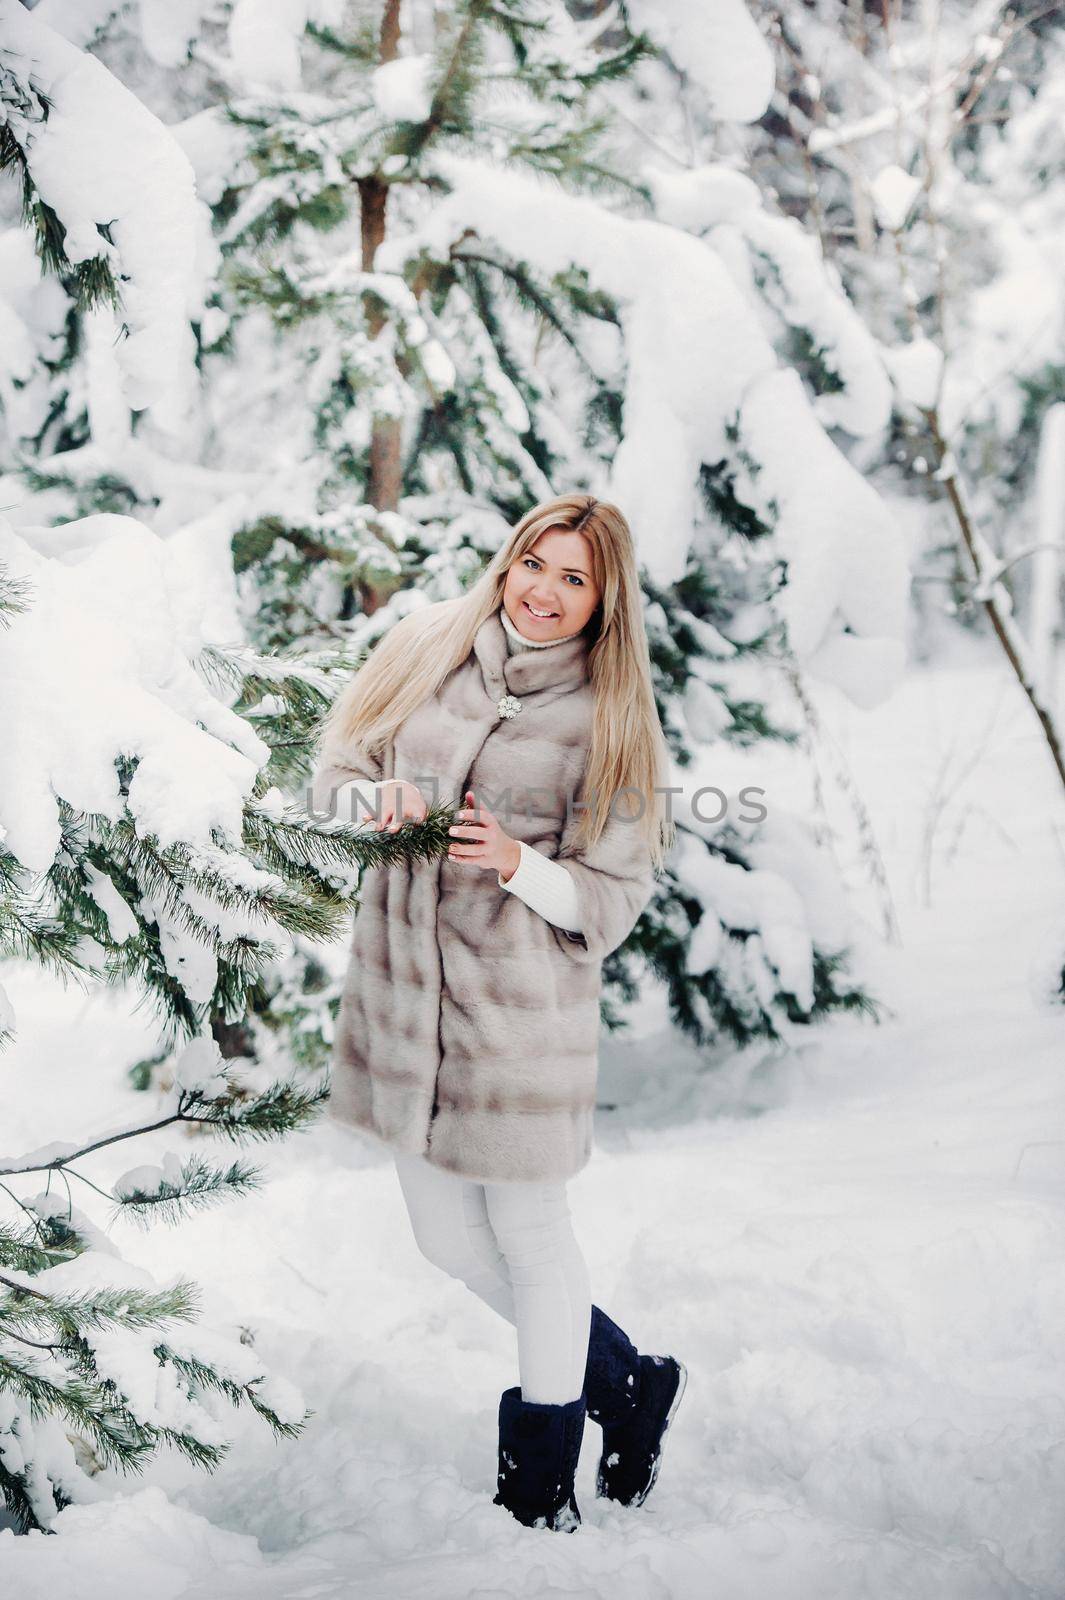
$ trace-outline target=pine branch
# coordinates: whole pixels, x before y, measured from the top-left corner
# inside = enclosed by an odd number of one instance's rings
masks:
[[[64,1169],[83,1157],[108,1146],[183,1122],[214,1128],[237,1140],[246,1135],[258,1138],[276,1137],[302,1126],[309,1118],[315,1107],[328,1097],[325,1085],[305,1090],[291,1082],[280,1081],[273,1083],[247,1103],[238,1103],[245,1092],[234,1078],[226,1077],[224,1093],[210,1096],[199,1086],[186,1086],[179,1091],[175,1109],[154,1121],[133,1125],[42,1160],[21,1161],[0,1168],[0,1176]]]
[[[229,686],[240,689],[242,699],[249,704],[266,695],[279,695],[295,708],[316,715],[331,702],[339,686],[362,665],[368,652],[365,648],[304,650],[290,656],[280,652],[260,652],[249,646],[227,647],[209,645],[202,648],[193,663],[215,687]]]
[[[0,1268],[8,1268],[32,1274],[74,1258],[80,1253],[80,1245],[67,1247],[40,1245],[28,1228],[16,1229],[0,1220]]]
[[[160,1217],[169,1222],[175,1222],[193,1208],[203,1208],[233,1194],[246,1194],[261,1186],[262,1170],[236,1160],[223,1169],[214,1168],[200,1156],[192,1156],[182,1164],[180,1176],[176,1181],[163,1177],[153,1190],[138,1185],[122,1193],[112,1215],[112,1220],[125,1213],[143,1224],[148,1224]]]
[[[0,562],[0,626],[9,626],[13,616],[26,612],[30,606],[33,587],[27,578],[10,576],[5,565]]]
[[[0,1490],[8,1512],[21,1534],[39,1530],[40,1526],[24,1483],[21,1478],[8,1470],[0,1456]],[[0,151],[2,151],[2,141],[0,141]]]
[[[538,284],[527,264],[501,258],[492,254],[479,240],[477,247],[471,247],[464,242],[452,248],[450,258],[453,263],[477,265],[499,274],[521,310],[538,317],[564,340],[586,370],[591,372],[591,368],[582,350],[576,333],[561,316],[548,291]],[[476,292],[471,290],[471,297],[476,301]],[[471,273],[471,281],[476,282],[475,275]]]
[[[478,71],[483,65],[484,45],[477,31],[484,14],[489,9],[486,0],[466,0],[456,8],[465,15],[452,41],[444,41],[440,68],[437,73],[428,118],[412,128],[404,150],[409,162],[413,162],[441,131],[470,127],[472,103],[478,84]]]
[[[0,1348],[0,1392],[6,1389],[27,1401],[33,1417],[51,1413],[62,1416],[76,1428],[90,1437],[106,1465],[126,1471],[137,1470],[155,1451],[155,1440],[150,1431],[142,1427],[124,1405],[115,1403],[111,1393],[113,1385],[92,1381],[81,1375],[70,1375],[59,1381],[31,1366],[18,1366]]]
[[[66,228],[53,208],[40,196],[25,148],[14,131],[13,120],[6,116],[0,122],[0,172],[13,169],[20,183],[22,223],[32,232],[43,275],[62,280],[79,310],[88,311],[105,302],[117,311],[122,300],[108,259],[102,254],[72,264],[65,249]],[[54,104],[45,92],[32,83],[28,73],[23,79],[0,59],[0,106],[13,107],[20,125],[46,124]],[[110,243],[105,224],[97,224],[102,236]]]
[[[238,1104],[232,1095],[211,1097],[198,1090],[190,1090],[185,1098],[188,1109],[202,1114],[183,1114],[182,1120],[197,1122],[207,1127],[217,1129],[232,1139],[267,1139],[279,1137],[305,1124],[313,1110],[328,1098],[329,1088],[326,1083],[304,1090],[294,1080],[274,1084],[246,1104]]]
[[[332,816],[325,820],[289,807],[282,819],[275,819],[249,805],[245,812],[245,840],[250,848],[262,853],[271,848],[286,860],[319,867],[334,865],[371,870],[378,867],[386,868],[410,859],[431,861],[446,854],[451,842],[448,828],[454,823],[455,807],[440,801],[428,807],[424,820],[407,820],[394,832],[353,827]]]
[[[377,32],[373,16],[356,17],[353,28],[343,37],[326,24],[309,19],[305,25],[304,37],[312,40],[325,51],[335,54],[355,67],[370,70],[378,64],[378,45]]]
[[[154,1347],[161,1360],[167,1361],[188,1381],[203,1389],[212,1389],[225,1396],[235,1407],[247,1402],[270,1424],[277,1436],[290,1438],[299,1436],[304,1429],[306,1421],[316,1413],[307,1411],[302,1422],[294,1423],[284,1421],[257,1395],[256,1386],[264,1380],[260,1377],[241,1383],[229,1378],[194,1357],[176,1353],[163,1343]]]
[[[135,1287],[110,1287],[78,1294],[46,1294],[3,1276],[0,1280],[13,1292],[0,1301],[0,1334],[16,1325],[53,1330],[67,1337],[80,1335],[85,1329],[101,1329],[118,1326],[136,1330],[154,1327],[165,1321],[194,1322],[200,1311],[195,1299],[199,1289],[190,1281],[184,1279],[162,1291],[151,1292]]]
[[[25,896],[0,898],[0,955],[33,962],[59,976],[86,973],[88,969],[78,953],[80,931],[58,916],[44,914],[31,905]],[[7,857],[8,864],[14,858]]]

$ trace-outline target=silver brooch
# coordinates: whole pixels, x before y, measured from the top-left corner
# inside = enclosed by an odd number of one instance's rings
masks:
[[[497,708],[500,717],[509,718],[517,715],[522,710],[522,704],[520,700],[508,693],[503,695],[498,702]]]

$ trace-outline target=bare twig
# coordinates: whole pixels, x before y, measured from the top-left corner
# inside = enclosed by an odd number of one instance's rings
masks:
[[[995,593],[996,585],[985,561],[982,541],[978,538],[959,478],[955,470],[942,472],[948,457],[948,450],[940,429],[937,409],[919,408],[926,420],[931,438],[939,453],[936,477],[943,485],[977,581],[977,598],[984,608],[1007,659],[1034,711],[1042,729],[1060,780],[1065,788],[1065,757],[1051,710],[1044,702],[1041,690],[1028,669],[1022,644],[1016,633],[1015,625]]]

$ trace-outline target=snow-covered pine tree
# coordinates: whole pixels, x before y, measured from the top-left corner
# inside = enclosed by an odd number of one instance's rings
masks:
[[[2,162],[19,180],[4,191],[8,216],[16,194],[22,212],[0,237],[10,329],[10,375],[2,395],[3,498],[23,522],[84,521],[79,512],[139,509],[168,532],[202,510],[197,537],[225,536],[261,498],[272,509],[285,501],[255,474],[190,466],[199,418],[181,410],[195,386],[193,356],[217,310],[175,320],[175,293],[192,309],[206,231],[209,214],[195,195],[192,169],[171,133],[82,43],[146,70],[174,66],[185,45],[110,6],[66,18],[70,40],[19,7],[5,9],[0,74]],[[210,976],[202,959],[188,969],[195,997],[169,972],[164,954],[176,942],[150,919],[137,937],[115,943],[83,881],[85,865],[67,872],[60,861],[51,871],[68,912],[93,929],[114,978],[130,977],[152,990],[163,1022],[179,1013],[186,1031],[200,1010],[225,1054],[325,1068],[340,979],[311,940],[315,902],[286,909],[288,954],[273,956],[264,944],[251,967],[242,941],[226,941],[212,996],[201,991]],[[264,656],[242,645],[223,653],[204,647],[196,667],[237,699],[233,708],[263,736],[269,757],[245,817],[246,846],[261,861],[277,850],[281,823],[257,807],[264,796],[276,813],[279,784],[292,789],[306,773],[314,726],[359,651]],[[171,871],[136,841],[137,862],[128,862],[129,840],[99,837],[100,820],[80,817],[63,805],[64,825],[81,850],[109,856],[109,878],[131,891],[133,874],[149,872],[163,900],[174,894]],[[345,848],[286,822],[283,875],[342,867]],[[133,1079],[141,1088],[166,1071],[166,1041],[158,1059],[137,1064]],[[356,852],[362,863],[387,857],[388,842],[370,836]],[[220,886],[185,866],[180,878],[214,896]],[[430,818],[418,836],[431,843],[438,824]],[[325,916],[335,928],[344,911],[336,902]],[[228,638],[241,640],[236,617],[227,619]],[[231,587],[228,557],[219,593]]]
[[[277,1138],[305,1122],[314,1098],[298,1088],[250,1096],[207,1039],[189,1044],[175,1063],[172,1091],[148,1122],[15,1155],[0,1154],[0,1342],[0,1497],[18,1531],[48,1531],[56,1514],[69,1504],[97,1499],[104,1492],[94,1480],[105,1468],[141,1472],[164,1443],[210,1471],[229,1451],[227,1412],[249,1404],[280,1438],[298,1435],[310,1414],[291,1383],[268,1370],[247,1340],[215,1328],[196,1326],[198,1288],[187,1279],[159,1288],[146,1271],[124,1260],[113,1239],[73,1199],[72,1178],[102,1193],[76,1163],[100,1148],[170,1126],[220,1135],[233,1141]],[[141,1223],[178,1218],[189,1210],[247,1192],[259,1184],[259,1169],[240,1159],[216,1166],[199,1154],[183,1159],[168,1151],[161,1163],[141,1163],[112,1183],[113,1213]],[[26,944],[22,929],[32,912],[5,871],[0,879],[0,930],[19,924],[16,946]],[[20,1193],[20,1184],[47,1172],[46,1187]],[[53,960],[62,955],[52,939],[41,953]]]
[[[765,753],[799,733],[793,702],[780,694],[780,656],[849,680],[848,691],[874,699],[897,660],[902,566],[882,509],[831,444],[819,421],[829,403],[861,413],[881,376],[847,322],[847,302],[739,172],[682,171],[678,189],[630,160],[632,122],[665,120],[677,96],[671,80],[634,80],[632,68],[659,73],[638,30],[654,19],[634,6],[576,22],[562,4],[527,3],[496,16],[478,5],[360,7],[361,32],[317,28],[249,61],[244,38],[229,30],[224,75],[236,86],[225,103],[174,127],[212,204],[223,265],[199,326],[215,461],[210,482],[235,490],[213,518],[234,528],[247,627],[258,644],[326,631],[362,649],[411,604],[458,591],[527,504],[562,487],[606,487],[629,513],[645,556],[649,622],[663,717],[679,768],[699,750]],[[852,928],[820,842],[774,805],[767,825],[734,820],[687,825],[670,881],[631,946],[608,964],[607,993],[631,994],[637,947],[669,986],[674,1018],[701,1040],[770,1035],[866,998],[840,965]],[[773,297],[744,267],[736,217],[751,236],[775,234],[773,249],[814,286],[815,312],[835,319],[846,369],[821,387],[815,414],[763,331]],[[757,117],[770,81],[748,38],[743,102],[711,102],[708,117]],[[800,470],[811,458],[833,510],[825,532]],[[715,239],[694,239],[702,203],[710,204]],[[141,453],[142,477],[158,477],[158,459]],[[193,76],[209,52],[193,41]],[[148,450],[151,411],[136,443]]]
[[[313,514],[298,524],[270,513],[239,529],[234,545],[253,635],[267,644],[375,613],[394,593],[406,596],[414,583],[429,600],[457,593],[524,508],[587,471],[581,455],[602,424],[589,414],[586,389],[604,418],[616,404],[582,348],[576,325],[587,315],[607,315],[578,272],[545,279],[521,259],[474,247],[423,259],[413,275],[377,267],[378,250],[424,212],[438,184],[441,151],[474,153],[555,186],[624,195],[632,186],[600,153],[606,122],[594,99],[605,82],[630,70],[645,44],[637,37],[607,54],[594,48],[609,19],[574,24],[563,5],[533,0],[502,8],[474,0],[434,7],[411,5],[403,28],[398,0],[361,10],[359,28],[309,30],[318,48],[305,47],[301,91],[230,99],[226,115],[247,137],[243,155],[213,210],[223,253],[222,292],[248,338],[268,316],[305,416],[308,450],[318,467]],[[565,408],[536,371],[535,348],[551,335],[565,347],[572,370],[573,404]],[[526,314],[508,323],[508,306]]]
[[[276,784],[307,768],[310,736],[350,659],[254,655],[210,640],[225,610],[203,547],[177,536],[165,543],[132,519],[102,515],[60,528],[18,532],[0,518],[0,711],[7,758],[0,779],[0,961],[30,961],[86,984],[122,983],[142,992],[157,1014],[166,1068],[151,1119],[94,1136],[56,1139],[37,1150],[0,1157],[0,1493],[17,1528],[45,1530],[62,1506],[97,1495],[92,1479],[105,1467],[139,1471],[164,1442],[208,1468],[225,1455],[225,1410],[248,1403],[282,1436],[299,1432],[305,1418],[297,1393],[239,1340],[185,1326],[197,1315],[193,1283],[157,1288],[72,1199],[71,1179],[102,1192],[77,1163],[104,1147],[165,1128],[240,1141],[275,1139],[306,1125],[325,1097],[324,1079],[272,1078],[265,1062],[223,1060],[230,1029],[248,1017],[256,982],[294,937],[331,939],[357,900],[358,875],[364,867],[446,852],[448,806],[395,833],[367,833],[287,807]],[[257,1186],[260,1171],[241,1159],[222,1164],[167,1151],[162,1161],[130,1168],[110,1186],[117,1216],[169,1218]],[[0,1045],[17,1033],[16,1011],[0,988]],[[19,1185],[44,1173],[47,1187],[26,1195]]]
[[[829,772],[847,789],[855,812],[862,871],[872,882],[885,934],[894,938],[894,916],[875,840],[849,775],[822,740],[805,677],[826,681],[863,706],[889,693],[902,663],[907,577],[902,542],[887,508],[863,481],[864,463],[890,424],[892,391],[882,354],[819,244],[816,213],[799,223],[789,214],[762,153],[780,113],[769,42],[775,8],[734,4],[712,8],[631,0],[622,7],[627,26],[644,29],[658,49],[610,87],[617,158],[650,195],[659,231],[653,267],[641,253],[616,298],[630,307],[623,323],[641,331],[658,311],[667,338],[676,324],[675,351],[661,349],[629,376],[623,398],[646,436],[643,452],[624,428],[612,477],[649,532],[661,585],[667,714],[678,724],[674,748],[679,769],[699,770],[701,750],[751,752],[759,764],[781,739],[799,743],[816,813]],[[684,1011],[686,995],[706,1025],[688,1029],[705,1039],[722,1030],[738,1041],[762,1030],[770,992],[802,994],[776,1011],[783,1028],[840,1006],[867,1009],[862,989],[830,954],[865,932],[843,910],[827,818],[810,833],[770,799],[770,821],[698,829],[711,855],[727,866],[734,888],[682,840],[698,904],[671,925],[683,935],[669,958],[674,1015]],[[662,506],[645,504],[668,477],[680,490]],[[711,641],[703,653],[691,649],[692,613]],[[687,552],[676,556],[677,528],[690,530]],[[700,491],[694,510],[682,501],[694,477]],[[702,259],[675,237],[679,231],[703,246]],[[693,997],[690,974],[709,961]],[[700,591],[711,595],[707,610],[690,601]],[[610,264],[632,252],[617,243]],[[642,265],[651,290],[634,284]],[[791,937],[804,922],[813,937]]]
[[[0,546],[9,576],[36,594],[1,637],[7,747],[18,755],[0,779],[0,811],[7,857],[38,880],[52,916],[79,933],[77,948],[87,970],[104,982],[136,984],[152,1001],[164,1048],[208,1032],[224,1047],[228,1029],[247,1018],[250,992],[293,938],[333,942],[357,901],[359,872],[389,861],[447,851],[446,805],[396,833],[360,831],[287,804],[279,786],[309,771],[316,725],[354,662],[346,656],[266,656],[216,643],[211,633],[226,611],[202,542],[177,536],[163,542],[134,520],[103,514],[34,536],[0,521]]]
[[[39,520],[74,520],[93,511],[158,511],[179,483],[178,459],[136,436],[146,408],[151,407],[159,438],[171,444],[195,407],[196,342],[190,321],[206,262],[199,262],[203,209],[196,196],[193,171],[181,148],[156,116],[83,45],[104,43],[119,8],[97,0],[65,17],[62,31],[16,0],[0,0],[0,152],[4,310],[6,318],[0,508],[15,510],[28,498]]]
[[[671,225],[645,241],[633,212],[646,214],[655,187],[619,154],[616,103],[647,54],[646,38],[611,12],[577,25],[562,5],[511,7],[505,20],[474,5],[450,7],[427,52],[397,30],[392,7],[379,8],[382,29],[341,50],[346,69],[329,88],[346,88],[318,174],[286,111],[287,136],[262,143],[267,210],[252,191],[231,205],[259,246],[272,219],[270,270],[238,275],[246,319],[265,304],[280,329],[321,329],[310,345],[311,373],[338,371],[356,303],[358,366],[329,413],[360,446],[329,451],[345,468],[346,504],[329,515],[359,521],[353,567],[314,531],[302,552],[274,517],[237,535],[237,563],[265,587],[257,625],[292,627],[300,563],[313,590],[314,627],[331,597],[337,624],[359,641],[373,641],[412,601],[454,593],[499,543],[502,524],[559,487],[598,485],[612,469],[647,551],[648,620],[664,718],[680,769],[701,743],[797,739],[794,708],[758,678],[757,658],[791,662],[787,632],[773,606],[786,584],[790,554],[796,578],[792,607],[804,657],[832,637],[832,674],[866,697],[882,693],[896,666],[905,574],[888,520],[794,390],[764,385],[745,446],[739,425],[742,382],[776,361],[756,319],[774,311],[771,275],[760,281],[737,331],[737,296],[689,304],[710,359],[715,335],[748,342],[738,369],[685,371],[677,404],[664,403],[682,364],[647,359],[641,332],[676,294],[687,308],[694,259]],[[668,985],[673,1018],[701,1042],[776,1034],[839,1007],[869,1008],[867,996],[843,972],[842,919],[823,918],[818,940],[794,941],[793,887],[772,868],[751,879],[750,828],[732,820],[710,830],[668,881],[628,947],[606,963],[606,1023],[621,1019],[608,997],[634,995],[638,952]],[[786,291],[833,341],[839,360],[818,395],[825,416],[872,426],[887,413],[888,379],[858,320],[805,238],[764,212],[753,184],[723,173],[704,203],[746,218],[757,251],[786,277]],[[771,439],[774,417],[805,430],[804,445],[818,454],[837,507],[828,537],[817,541],[811,499],[802,502],[794,465]],[[321,228],[303,254],[290,197],[296,157],[310,208],[341,166],[352,180],[345,216],[312,211]],[[528,128],[541,129],[544,88],[587,117],[594,139],[570,129],[563,163],[555,119],[546,163]],[[480,170],[486,189],[472,219],[452,216],[453,197]],[[663,494],[672,516],[648,505],[666,470],[677,483]],[[695,426],[700,448],[681,459],[675,441]],[[821,603],[809,607],[809,576],[823,567]],[[357,118],[362,142],[343,149],[346,117]],[[346,248],[347,224],[358,215],[361,251]],[[861,518],[864,538],[847,540],[847,518]],[[866,633],[859,667],[847,640]],[[281,152],[285,170],[265,164],[266,150]],[[226,217],[227,249],[238,235]],[[732,262],[726,238],[714,250]],[[804,851],[793,826],[788,847]]]

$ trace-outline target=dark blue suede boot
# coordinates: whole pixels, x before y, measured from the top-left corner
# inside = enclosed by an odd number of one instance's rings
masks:
[[[597,1494],[631,1507],[642,1505],[656,1482],[661,1460],[663,1438],[675,1414],[685,1387],[687,1375],[684,1365],[671,1356],[641,1356],[621,1328],[593,1304],[585,1384],[588,1416],[600,1423],[603,1433],[603,1447],[597,1475]]]
[[[574,1495],[574,1483],[586,1414],[585,1395],[564,1404],[545,1404],[523,1401],[520,1386],[504,1390],[499,1403],[499,1424],[498,1489],[492,1503],[506,1507],[523,1525],[572,1532],[580,1525],[581,1519]]]

